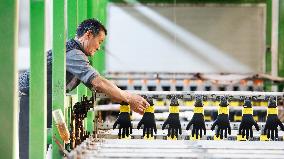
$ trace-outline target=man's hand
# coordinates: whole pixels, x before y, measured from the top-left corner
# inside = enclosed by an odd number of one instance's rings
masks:
[[[129,98],[129,102],[128,102],[130,106],[131,110],[133,110],[133,111],[138,113],[142,115],[144,114],[144,110],[149,106],[151,105],[145,100],[145,99],[138,95],[134,94],[130,94]]]

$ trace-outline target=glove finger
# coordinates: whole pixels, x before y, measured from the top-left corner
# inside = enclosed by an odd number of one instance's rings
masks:
[[[132,131],[133,127],[131,123],[130,128],[130,134],[132,134]]]
[[[223,139],[223,129],[221,129],[220,132],[220,139]]]
[[[257,123],[254,121],[254,125],[257,131],[259,131],[259,127]]]
[[[181,136],[182,133],[182,129],[180,124],[179,126],[179,133]]]
[[[245,136],[245,129],[243,129],[242,132],[242,138],[246,137]]]
[[[199,135],[198,130],[199,129],[195,129],[195,136],[197,140],[198,138],[198,133]]]
[[[267,130],[267,138],[270,139],[270,130]]]
[[[113,126],[113,129],[115,129],[118,123],[118,121],[117,119]]]
[[[145,137],[146,129],[146,127],[144,127],[143,130],[143,137]]]
[[[205,122],[203,126],[204,135],[206,135],[206,131]]]
[[[148,128],[150,129],[151,137],[155,136],[153,135],[154,133],[154,129],[152,128]]]
[[[151,133],[150,130],[150,128],[147,128],[147,138],[149,138]]]
[[[278,125],[279,125],[281,130],[284,131],[284,126],[282,122],[278,119]]]
[[[253,132],[252,127],[248,130],[250,130],[250,138],[253,138]]]
[[[228,130],[228,134],[231,135],[231,127],[229,125]]]
[[[120,140],[121,137],[121,127],[119,125],[119,129],[118,136]]]
[[[164,123],[162,127],[162,130],[164,130],[168,123],[168,118]]]
[[[189,130],[192,124],[193,124],[192,119],[188,124],[186,128],[186,130]]]
[[[224,138],[227,138],[228,128],[227,128],[223,131],[225,131],[224,136]]]
[[[130,126],[129,128],[125,128],[125,133],[126,137],[129,137],[129,130]]]
[[[194,137],[195,131],[195,129],[194,126],[191,133],[192,137]]]
[[[157,134],[157,131],[156,124],[155,122],[154,127],[155,134]]]
[[[274,129],[272,129],[271,132],[271,138],[274,142]]]
[[[171,138],[174,138],[175,134],[174,136],[174,128],[171,128]]]
[[[275,139],[278,139],[278,129],[276,127],[275,132]]]
[[[200,131],[200,138],[202,138],[203,134],[202,133],[202,129],[198,130]]]
[[[217,123],[217,120],[215,120],[215,121],[212,125],[211,130],[214,130]]]
[[[178,140],[178,129],[175,129],[175,135]]]
[[[168,128],[168,135],[166,136],[170,137],[170,128]]]
[[[141,127],[142,125],[142,118],[141,120],[138,124],[137,127],[138,131]]]
[[[249,129],[246,129],[246,138],[248,141],[249,137]]]
[[[220,135],[220,128],[219,127],[217,128],[216,137],[218,138]]]
[[[125,138],[125,131],[126,131],[124,127],[122,130],[122,138]]]

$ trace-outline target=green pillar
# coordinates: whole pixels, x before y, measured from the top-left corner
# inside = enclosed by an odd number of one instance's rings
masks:
[[[272,31],[271,33],[272,21],[272,0],[267,0],[266,3],[266,44],[265,61],[265,73],[267,74],[271,74],[271,61],[272,63],[271,54],[271,37]],[[271,82],[269,81],[265,81],[264,86],[265,91],[271,91]]]
[[[78,0],[78,24],[79,24],[83,21],[87,19],[87,0]],[[87,95],[87,87],[83,84],[81,83],[78,87],[78,98],[80,101],[80,97],[84,96],[82,95]]]
[[[278,76],[283,77],[284,77],[284,2],[283,0],[279,0],[279,21],[278,42]],[[279,91],[283,91],[283,85],[282,83],[279,87]]]
[[[46,90],[47,92],[46,85],[46,56],[44,50],[44,42],[45,44],[44,37],[44,21],[45,17],[44,12],[44,0],[31,0],[30,3],[30,50],[31,48],[30,57],[31,62],[30,67],[30,97],[29,95],[30,101],[30,123],[29,146],[29,159],[45,158],[46,149],[47,125],[47,105],[46,107],[47,102],[46,95],[47,97]]]
[[[1,12],[0,16],[1,20],[0,27],[1,32],[0,37],[0,51],[1,49],[0,58],[1,59],[0,66],[0,81],[1,85],[0,94],[0,123],[1,127],[0,136],[0,146],[1,158],[10,159],[14,159],[18,158],[17,144],[18,142],[18,100],[17,69],[16,60],[17,56],[18,36],[18,0],[2,0],[0,3],[0,8]]]
[[[52,108],[53,110],[57,109],[61,109],[63,113],[64,111],[65,99],[65,93],[66,87],[65,89],[66,67],[66,61],[65,63],[66,55],[66,48],[65,44],[66,36],[66,28],[65,24],[66,14],[64,8],[65,10],[65,1],[63,0],[53,0],[53,50],[52,48],[53,54],[52,77]],[[52,141],[53,148],[53,152],[52,153],[53,159],[61,158],[58,145],[56,144],[54,138]],[[53,130],[53,134],[57,139],[61,139],[58,133],[57,128],[54,121],[52,126]],[[60,144],[63,144],[62,140]]]
[[[78,11],[77,6],[77,0],[68,0],[67,3],[67,20],[68,18],[67,25],[68,35],[68,39],[74,38],[76,34],[76,29],[78,24],[77,9]]]
[[[100,49],[94,56],[93,61],[93,65],[100,74],[104,74],[105,72],[105,42],[104,42],[101,47],[101,51]],[[99,7],[95,7],[99,10],[91,12],[95,15],[92,16],[98,19],[98,20],[102,22],[102,23],[106,28],[107,10],[107,6],[108,0],[99,0],[96,5]]]

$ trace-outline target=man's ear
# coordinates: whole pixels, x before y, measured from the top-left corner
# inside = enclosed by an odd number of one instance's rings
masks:
[[[91,30],[88,30],[86,33],[86,34],[88,38],[91,37],[92,33]]]

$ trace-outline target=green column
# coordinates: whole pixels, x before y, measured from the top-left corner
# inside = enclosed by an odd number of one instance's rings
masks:
[[[79,24],[86,19],[87,19],[87,0],[78,0],[78,24]],[[80,101],[80,97],[84,96],[82,95],[87,95],[87,89],[84,84],[81,83],[78,87],[78,98]]]
[[[1,85],[0,94],[0,123],[1,127],[0,136],[0,146],[1,158],[10,159],[14,159],[18,158],[18,152],[16,147],[18,142],[18,120],[17,122],[18,114],[18,103],[17,70],[16,60],[17,56],[18,36],[18,0],[2,0],[0,3],[0,8],[1,12],[0,16],[1,20],[0,27],[1,32],[0,37],[0,51],[1,49],[0,58],[0,81]]]
[[[267,74],[271,74],[271,61],[272,63],[271,54],[271,37],[272,31],[271,33],[272,21],[272,0],[267,0],[266,3],[266,45],[265,62],[265,73]],[[271,91],[271,82],[269,81],[265,81],[264,88],[265,86],[265,91]]]
[[[100,49],[94,56],[93,61],[93,65],[99,73],[103,74],[104,72],[105,74],[105,42],[104,42],[101,47],[101,51]],[[97,7],[98,11],[93,11],[93,16],[97,18],[100,22],[101,21],[104,26],[106,26],[107,12],[107,6],[108,0],[101,0],[96,2],[98,3],[95,5],[99,6]],[[97,12],[97,16],[96,14]]]
[[[52,108],[53,110],[57,109],[61,109],[63,113],[64,111],[65,97],[65,93],[66,87],[65,89],[66,68],[65,60],[66,58],[66,49],[65,45],[66,35],[66,28],[65,24],[66,14],[64,9],[65,7],[65,1],[63,0],[53,0],[53,50],[52,48],[53,54],[52,76]],[[56,144],[54,139],[52,140],[53,150],[52,155],[54,159],[60,158],[60,154],[58,145]],[[55,135],[57,139],[60,139],[54,120],[52,125],[53,131],[53,135]],[[62,140],[60,144],[63,144]]]
[[[30,121],[29,147],[29,158],[34,159],[41,158],[45,158],[46,148],[46,143],[47,119],[46,121],[47,115],[47,109],[46,90],[47,92],[46,85],[46,56],[44,50],[44,30],[45,32],[44,25],[44,0],[31,0],[30,3],[30,52],[30,86]]]
[[[74,38],[76,34],[76,29],[78,24],[77,9],[78,11],[77,6],[77,0],[68,0],[67,3],[67,20],[68,18],[67,25],[68,35],[68,39]]]
[[[283,0],[279,0],[279,21],[278,42],[278,76],[283,77],[284,77],[284,2]],[[283,85],[282,83],[279,87],[279,91],[282,91],[283,89]]]

